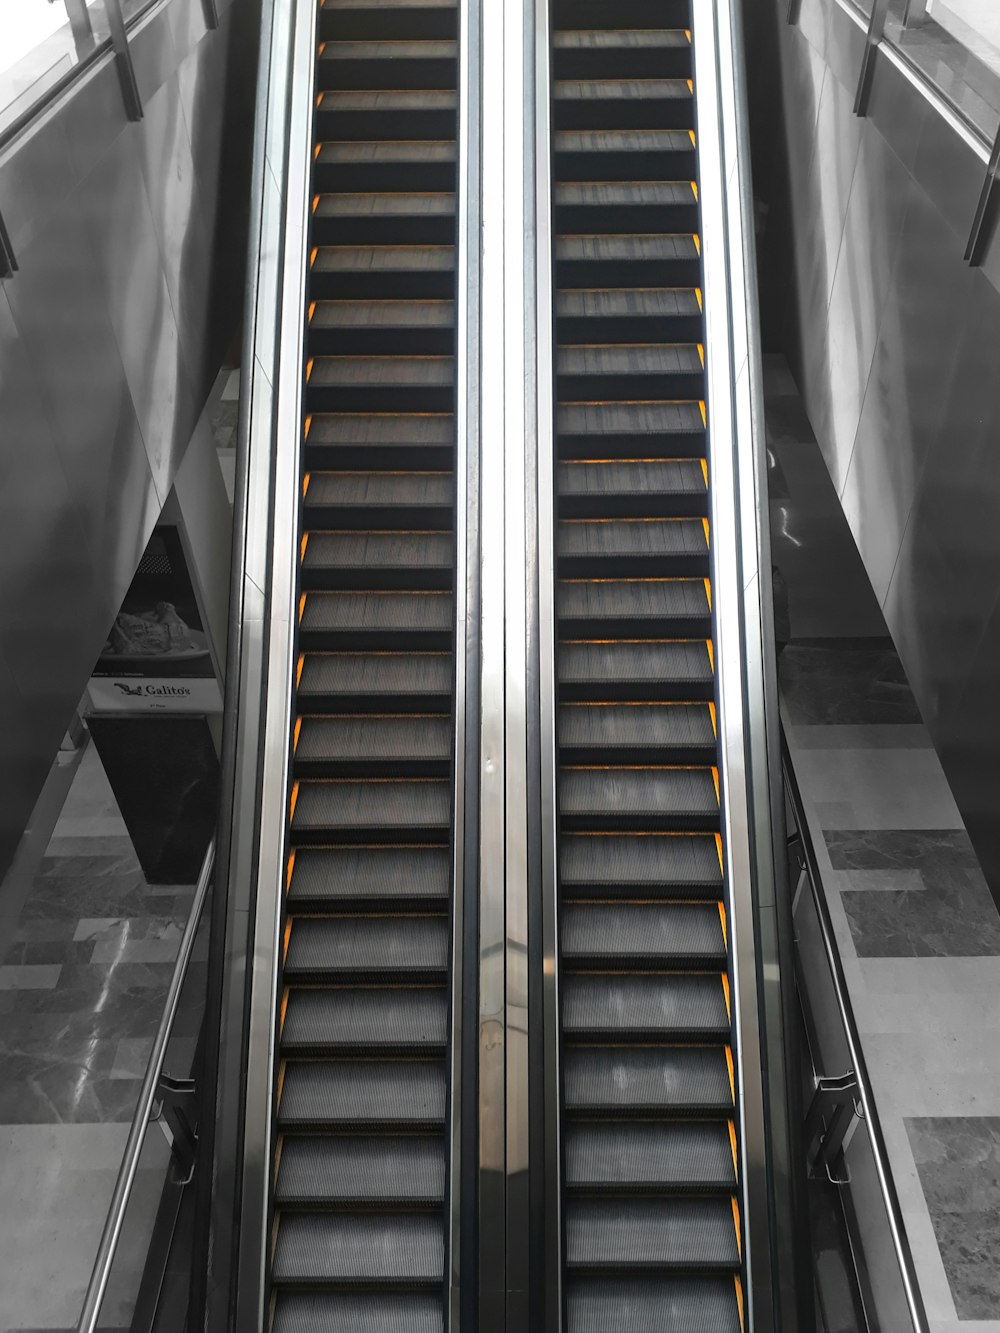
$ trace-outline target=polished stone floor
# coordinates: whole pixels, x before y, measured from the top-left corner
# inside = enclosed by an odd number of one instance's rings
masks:
[[[765,387],[772,488],[770,501],[773,556],[789,589],[791,641],[779,660],[781,707],[873,1089],[932,1333],[1000,1333],[1000,918],[865,574],[795,386],[783,360],[767,359]]]
[[[95,749],[87,747],[42,857],[21,857],[0,888],[0,1114],[0,1333],[75,1327],[193,892],[189,886],[151,887],[144,880]],[[128,1327],[135,1284],[166,1163],[166,1141],[155,1126],[144,1152],[133,1208],[101,1327]],[[193,1050],[198,1015],[194,1006],[182,1015],[171,1059],[182,1064]]]

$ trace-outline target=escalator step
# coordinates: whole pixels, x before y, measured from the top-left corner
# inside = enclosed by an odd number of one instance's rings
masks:
[[[303,650],[380,649],[450,650],[452,641],[452,596],[448,592],[430,591],[412,593],[349,591],[345,592],[311,592],[306,596],[300,624],[300,645]]]
[[[455,232],[455,197],[450,190],[415,193],[388,190],[384,192],[370,191],[355,193],[320,193],[312,213],[312,239],[317,245],[360,244],[384,245],[414,244],[451,245]]]
[[[648,503],[650,496],[706,495],[707,484],[700,460],[636,460],[607,462],[588,461],[560,464],[557,471],[557,489],[561,502],[571,498],[591,496],[606,503],[616,496],[627,496],[635,503]]]
[[[638,399],[671,399],[702,398],[704,391],[704,373],[698,347],[690,344],[649,343],[572,344],[558,347],[556,354],[557,391],[561,400],[582,398],[627,401]]]
[[[372,1128],[435,1129],[445,1123],[447,1079],[442,1061],[404,1060],[289,1060],[285,1066],[278,1111],[278,1123],[283,1129]]]
[[[727,1199],[668,1199],[652,1201],[593,1201],[575,1203],[566,1213],[566,1262],[569,1269],[651,1271],[678,1268],[684,1270],[736,1270],[741,1262],[731,1201]]]
[[[598,571],[609,576],[634,574],[655,576],[671,572],[690,574],[703,571],[707,576],[708,538],[705,522],[700,519],[573,519],[560,522],[557,535],[557,558],[564,577]]]
[[[444,1259],[443,1233],[438,1218],[415,1214],[370,1215],[365,1213],[341,1214],[285,1213],[280,1214],[272,1267],[273,1280],[280,1284],[362,1286],[373,1283],[403,1287],[440,1285]]]
[[[454,302],[446,300],[400,300],[384,299],[375,301],[328,300],[315,303],[309,319],[309,343],[311,352],[323,355],[352,355],[382,353],[394,355],[449,355],[453,349]]]
[[[567,1285],[567,1333],[650,1333],[653,1329],[666,1333],[681,1329],[685,1333],[743,1333],[743,1323],[734,1280],[728,1277],[672,1277],[655,1280],[575,1279]]]
[[[552,88],[554,126],[557,130],[652,129],[688,129],[694,126],[694,100],[688,82],[683,79],[645,79],[608,77],[604,79],[556,79]]]
[[[452,677],[452,659],[449,653],[311,653],[305,655],[297,690],[298,705],[301,710],[315,712],[326,711],[347,712],[377,709],[379,705],[414,708],[425,711],[449,708]]]
[[[321,48],[317,68],[317,89],[324,90],[353,88],[369,90],[382,89],[390,90],[413,89],[423,90],[454,89],[456,84],[457,43],[452,40],[429,40],[387,41],[329,41]]]
[[[323,93],[317,98],[316,119],[316,135],[326,138],[369,140],[383,138],[445,139],[454,135],[456,127],[457,95],[451,90],[377,89],[346,88]]]
[[[452,296],[454,280],[454,255],[453,246],[414,245],[347,245],[318,247],[311,262],[309,281],[311,296],[316,299],[416,299],[447,300]],[[390,171],[399,170],[395,161],[383,165]],[[418,408],[411,411],[441,411],[445,409]],[[400,410],[388,403],[381,411]],[[344,411],[358,411],[344,407]]]
[[[721,974],[684,973],[676,972],[632,976],[617,974],[568,974],[563,981],[563,1031],[571,1039],[639,1041],[657,1040],[694,1042],[727,1037],[730,1031],[730,1018]]]
[[[560,844],[560,876],[563,890],[575,895],[621,894],[634,893],[646,896],[718,896],[722,888],[722,872],[715,835],[669,835],[657,836],[600,836],[572,835],[562,838]]]
[[[712,699],[714,687],[714,673],[706,639],[680,640],[659,642],[564,642],[558,648],[558,668],[561,697],[567,700],[590,699],[604,700],[611,696],[620,700]],[[560,610],[572,608],[572,601],[560,602]],[[708,608],[706,599],[702,615],[707,619]],[[570,616],[562,615],[564,631]]]
[[[359,901],[366,903],[385,902],[387,906],[402,902],[447,900],[450,886],[450,855],[447,846],[409,847],[345,847],[299,848],[295,854],[289,891],[289,906],[294,909],[338,906]]]
[[[560,287],[607,285],[612,286],[697,286],[700,282],[700,256],[694,236],[689,234],[688,234],[559,235],[555,240],[554,257]],[[600,161],[594,169],[598,179],[605,179],[608,165]],[[633,168],[628,171],[626,178],[632,178]]]
[[[560,942],[564,963],[572,967],[687,966],[726,967],[726,941],[717,904],[650,903],[565,905],[561,914]]]
[[[275,1199],[280,1206],[363,1204],[413,1206],[443,1203],[445,1182],[445,1155],[443,1138],[412,1136],[394,1139],[378,1138],[287,1136],[283,1139]]]
[[[604,1123],[576,1123],[568,1126],[565,1137],[565,1169],[567,1186],[576,1191],[595,1192],[615,1189],[621,1185],[653,1191],[674,1190],[733,1190],[736,1178],[728,1123],[684,1122],[680,1123],[626,1123],[611,1125]]]
[[[365,414],[313,414],[308,418],[305,448],[307,465],[316,468],[359,467],[412,467],[415,462],[422,468],[449,467],[453,459],[454,445],[454,420],[450,413],[422,414],[381,412]]]
[[[571,1047],[564,1052],[563,1069],[566,1108],[573,1114],[624,1116],[658,1114],[667,1111],[672,1115],[729,1114],[733,1109],[733,1095],[726,1050],[722,1047],[644,1046]]]
[[[286,982],[308,979],[324,981],[388,978],[399,980],[442,980],[447,972],[449,949],[449,932],[446,918],[407,916],[389,917],[346,916],[333,918],[302,917],[292,920],[284,970]]]
[[[312,531],[302,561],[302,588],[311,591],[328,589],[332,585],[340,588],[399,590],[450,590],[452,585],[452,539],[449,533],[419,532],[320,532]]]
[[[447,1040],[448,1006],[445,990],[420,987],[307,988],[293,985],[287,992],[287,1002],[280,1036],[282,1053],[288,1055],[316,1053],[372,1053],[443,1054]],[[298,920],[296,930],[304,923]]]
[[[562,762],[569,764],[641,763],[711,764],[715,762],[716,740],[710,704],[706,703],[616,704],[591,704],[571,703],[562,705],[559,711],[559,745]]]
[[[374,1293],[313,1293],[281,1291],[278,1295],[270,1333],[444,1333],[444,1320],[440,1295],[417,1293],[390,1294]],[[730,1333],[727,1328],[719,1333]]]
[[[303,776],[419,776],[449,776],[452,743],[452,724],[449,716],[404,714],[400,715],[332,715],[303,717],[294,756],[294,772]]]
[[[605,458],[611,448],[629,450],[625,457],[704,457],[704,424],[698,402],[638,402],[632,403],[580,402],[560,404],[557,409],[557,433],[564,446],[573,445],[575,457],[586,457],[587,442],[599,451],[594,457]],[[680,446],[686,442],[689,450],[680,453]]]
[[[600,128],[596,129],[556,129],[553,134],[553,172],[556,180],[579,180],[689,179],[695,175],[695,137],[685,129]]]
[[[594,832],[642,829],[646,831],[715,831],[719,817],[719,798],[712,769],[706,768],[568,768],[561,771],[559,785],[559,806],[561,823],[565,829]]]
[[[395,406],[413,411],[448,411],[451,405],[453,390],[453,359],[449,356],[352,356],[320,357],[310,358],[307,376],[306,395],[307,407],[316,411],[357,411],[390,409]]]
[[[449,472],[378,472],[362,471],[338,472],[312,471],[309,476],[303,504],[307,527],[352,528],[371,531],[393,528],[432,530],[450,529],[453,507],[453,478]]]
[[[356,781],[346,780],[301,781],[292,822],[292,836],[295,841],[333,842],[339,840],[356,843],[368,838],[402,840],[408,836],[415,841],[439,842],[450,826],[451,792],[448,780],[416,780],[395,782],[381,779]]]
[[[562,181],[555,184],[553,192],[556,228],[560,234],[586,233],[593,234],[660,232],[665,229],[673,233],[696,232],[698,228],[697,200],[691,181]],[[556,313],[561,318],[564,314],[563,302],[568,293],[556,292]],[[699,317],[700,310],[695,303],[694,317]]]
[[[606,579],[598,580],[561,580],[557,587],[557,611],[561,637],[584,637],[591,633],[595,639],[651,637],[659,639],[705,637],[711,632],[711,610],[704,578],[679,578]]]
[[[582,12],[575,10],[566,16],[568,23],[582,26],[554,32],[552,42],[554,71],[557,78],[648,77],[689,77],[692,64],[691,43],[683,29],[690,20],[687,15],[674,26],[661,26],[668,21],[657,13],[636,25],[629,22],[625,14],[618,15],[615,27],[586,29],[587,20]],[[606,15],[594,13],[594,23],[606,21]],[[556,29],[564,26],[556,20]]]

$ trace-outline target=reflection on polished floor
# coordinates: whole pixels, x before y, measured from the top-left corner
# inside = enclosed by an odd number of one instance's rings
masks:
[[[792,378],[782,360],[768,360],[765,373],[773,555],[789,590],[791,640],[778,661],[782,712],[816,848],[932,1333],[1000,1333],[1000,1270],[995,1259],[1000,1217],[1000,918],[867,579]]]
[[[65,1329],[75,1326],[193,891],[190,886],[149,886],[144,878],[93,745],[86,748],[43,856],[20,857],[0,890],[0,1164],[0,1268],[5,1276],[0,1294],[0,1333]],[[130,1278],[111,1290],[102,1327],[129,1326],[135,1269],[141,1270],[145,1230],[137,1221],[142,1210],[155,1211],[163,1175],[152,1144],[140,1175],[134,1222],[135,1263],[119,1265]],[[181,1038],[193,1048],[199,1012],[179,1016]]]

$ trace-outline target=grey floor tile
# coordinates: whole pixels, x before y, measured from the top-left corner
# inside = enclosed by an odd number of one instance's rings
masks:
[[[1000,1266],[997,1262],[997,1247],[1000,1234],[1000,1117],[938,1117],[906,1119],[906,1128],[959,1318],[963,1320],[992,1319],[1000,1312]]]
[[[50,990],[57,986],[63,969],[60,964],[40,964],[0,965],[0,989],[19,991]]]
[[[848,830],[823,830],[831,865],[838,870],[890,870],[913,869],[923,873],[935,869],[956,869],[979,870],[979,863],[967,833],[961,829],[916,829],[894,830],[857,828]]]
[[[833,639],[826,645],[796,643],[793,615],[793,641],[782,654],[779,671],[782,702],[789,721],[794,724],[920,724],[922,719],[897,654],[892,648],[846,646]]]

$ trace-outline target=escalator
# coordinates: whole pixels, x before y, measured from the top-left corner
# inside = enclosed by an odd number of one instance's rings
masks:
[[[445,1275],[453,805],[455,143],[457,114],[456,8],[446,0],[326,0],[319,9],[306,351],[305,417],[299,529],[300,579],[286,906],[279,1004],[268,1326],[278,1333],[367,1329],[441,1330]]]
[[[743,1322],[743,1269],[738,1177],[737,1073],[733,1055],[727,892],[723,864],[713,631],[697,140],[689,0],[553,0],[551,66],[555,346],[558,885],[561,997],[563,1290],[568,1333],[683,1327],[687,1333],[739,1333]]]

